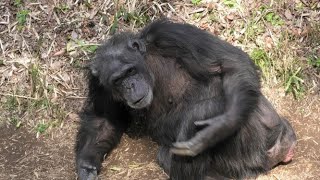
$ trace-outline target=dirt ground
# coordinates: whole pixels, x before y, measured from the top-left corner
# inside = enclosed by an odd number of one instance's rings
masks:
[[[248,52],[258,46],[266,51],[283,64],[297,63],[291,59],[297,59],[302,62],[305,89],[302,98],[294,99],[291,94],[285,94],[283,83],[275,77],[271,77],[263,82],[263,91],[280,114],[288,118],[297,134],[298,142],[294,158],[291,163],[274,168],[271,172],[256,179],[261,180],[320,180],[320,71],[310,66],[306,62],[310,54],[320,56],[320,25],[316,26],[319,31],[309,30],[320,21],[320,3],[316,1],[295,0],[281,1],[277,4],[267,0],[250,1],[227,1],[240,3],[233,8],[226,6],[226,0],[203,1],[199,6],[187,1],[118,1],[104,0],[90,1],[56,0],[52,1],[40,0],[0,0],[0,170],[0,180],[61,179],[76,179],[73,150],[76,132],[79,124],[78,113],[85,99],[86,87],[83,72],[91,57],[91,49],[111,34],[115,26],[120,30],[137,30],[146,23],[140,18],[147,16],[151,19],[157,18],[162,14],[175,20],[188,22],[213,33]],[[156,163],[157,145],[148,138],[134,139],[124,135],[120,144],[104,162],[100,178],[114,180],[132,180],[167,179],[168,177]],[[266,13],[278,13],[285,22],[283,26],[275,26],[276,22],[262,22],[265,32],[254,34],[253,40],[248,36],[249,32],[242,32],[243,24],[250,24],[250,20],[256,23],[263,20],[262,16],[257,18],[252,12],[267,7],[266,3],[270,6]],[[283,30],[293,36],[284,40],[279,38]],[[276,46],[278,41],[287,42],[289,38],[291,42],[281,47]],[[128,9],[129,14],[124,14],[122,8]],[[136,16],[133,12],[139,12]],[[214,12],[214,18],[210,13]]]
[[[23,128],[16,129],[15,127],[4,125],[0,128],[1,135],[0,140],[0,179],[75,179],[73,149],[75,135],[78,124],[77,116],[71,113],[63,127],[57,129],[53,129],[49,137],[41,137],[37,139],[34,134]],[[320,109],[320,104],[319,97],[308,98],[300,102],[281,95],[282,90],[276,89],[265,89],[267,95],[279,112],[290,120],[297,134],[298,142],[294,159],[290,164],[276,167],[269,174],[259,177],[258,180],[288,180],[304,180],[311,179],[315,180],[320,178],[320,123],[319,119]],[[137,139],[132,139],[125,135],[120,144],[106,160],[103,165],[103,170],[100,176],[103,179],[143,179],[147,180],[152,179],[166,179],[167,177],[160,167],[155,162],[157,149],[157,145],[147,138]]]

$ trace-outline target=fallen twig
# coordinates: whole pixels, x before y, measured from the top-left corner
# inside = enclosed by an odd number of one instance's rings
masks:
[[[0,95],[5,96],[11,96],[19,98],[27,99],[38,100],[38,98],[35,98],[26,96],[13,94],[7,93],[0,93]]]

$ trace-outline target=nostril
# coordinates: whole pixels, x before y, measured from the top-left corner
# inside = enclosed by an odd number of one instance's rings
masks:
[[[135,85],[134,83],[131,83],[126,85],[126,89],[132,89],[136,86]]]

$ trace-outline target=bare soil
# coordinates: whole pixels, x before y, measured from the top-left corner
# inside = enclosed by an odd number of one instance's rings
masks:
[[[76,130],[78,123],[77,116],[74,114],[69,116],[66,124],[62,127],[58,129],[54,129],[51,133],[44,137],[36,138],[34,132],[29,132],[24,127],[17,129],[12,126],[3,125],[0,129],[1,133],[0,142],[0,179],[75,179],[73,147]],[[266,89],[266,95],[271,94],[270,99],[281,114],[288,118],[292,124],[298,136],[298,143],[293,161],[286,165],[280,165],[273,169],[269,174],[258,177],[258,180],[281,179],[299,180],[316,179],[320,178],[320,123],[319,119],[320,109],[319,97],[308,98],[300,102],[298,102],[285,96],[279,97],[281,90],[273,89]],[[156,159],[157,145],[148,138],[132,139],[125,134],[120,144],[105,161],[103,165],[103,170],[100,176],[101,179],[143,179],[147,180],[152,179],[167,179],[167,175],[163,171],[156,163]]]

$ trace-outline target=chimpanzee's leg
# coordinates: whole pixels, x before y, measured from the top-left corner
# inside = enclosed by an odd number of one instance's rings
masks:
[[[159,149],[157,156],[157,161],[160,167],[164,170],[166,174],[170,175],[170,171],[171,163],[172,154],[170,152],[170,148],[165,146],[160,146]]]
[[[216,172],[212,169],[211,168],[208,172],[207,176],[206,176],[205,180],[230,180],[232,179],[223,176]]]
[[[170,179],[173,180],[204,180],[206,177],[207,172],[208,164],[210,160],[210,157],[207,151],[206,151],[194,156],[182,156],[174,154],[170,154],[171,158],[170,169]],[[177,138],[177,142],[182,141],[184,141],[190,139],[196,132],[195,126],[191,119],[189,121],[185,120],[181,126],[178,137]],[[192,118],[192,116],[189,117]]]
[[[186,109],[182,109],[180,113],[177,113],[181,116],[177,119],[173,119],[180,121],[179,127],[177,131],[177,136],[175,140],[177,142],[184,142],[190,139],[195,136],[195,135],[202,128],[195,125],[195,121],[203,120],[211,117],[215,117],[222,113],[224,109],[224,97],[215,97],[213,98],[209,98],[201,101],[196,104],[190,104]],[[177,148],[174,146],[175,148],[170,147],[170,153],[171,161],[167,161],[170,166],[170,178],[173,180],[186,180],[184,179],[193,180],[202,180],[206,179],[209,163],[211,161],[211,157],[209,154],[210,148],[209,148],[198,154],[190,155],[186,156],[182,154],[180,155],[179,151],[183,152],[184,151],[183,147],[182,149]],[[206,143],[204,140],[203,142],[200,143]],[[190,146],[194,146],[191,143]]]
[[[267,99],[263,97],[259,104],[261,118],[261,122],[264,124],[267,129],[267,142],[269,162],[270,169],[279,163],[283,162],[287,163],[293,158],[294,150],[296,143],[296,136],[292,127],[286,119],[279,117],[279,116],[270,103]]]
[[[270,159],[270,167],[272,167],[280,163],[287,163],[291,161],[294,155],[294,149],[296,145],[296,136],[293,130],[293,129],[289,123],[286,119],[280,119],[283,121],[281,122],[282,128],[281,133],[279,134],[277,139],[275,143],[268,151],[268,155]]]

